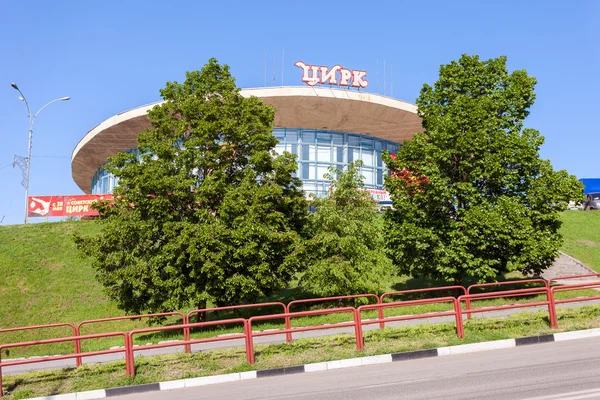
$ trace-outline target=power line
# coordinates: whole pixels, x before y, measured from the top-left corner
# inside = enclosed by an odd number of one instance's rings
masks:
[[[64,158],[62,159],[67,158],[71,158],[68,156],[49,156],[43,155],[41,156],[30,156],[33,158]]]
[[[9,167],[13,164],[12,163],[1,167],[0,168],[1,171],[3,169]]]

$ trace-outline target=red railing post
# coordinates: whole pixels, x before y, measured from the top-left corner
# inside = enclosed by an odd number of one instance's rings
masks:
[[[133,331],[129,331],[129,344],[130,348],[129,359],[130,364],[129,367],[130,374],[131,376],[135,376],[136,371],[135,370],[135,358],[134,354],[133,337]]]
[[[291,320],[289,316],[285,316],[285,326],[286,330],[292,329],[291,328]],[[292,332],[290,331],[286,333],[286,343],[292,343],[293,339]],[[286,305],[284,310],[285,314],[290,314],[289,305],[290,304]]]
[[[126,333],[125,344],[125,354],[126,372],[126,376],[134,376],[135,374],[135,370],[133,364],[132,347],[132,340],[131,336],[129,332]]]
[[[380,321],[380,329],[384,329],[385,327],[384,316],[384,312],[383,307],[378,307],[377,313],[378,311],[378,317]],[[383,304],[383,298],[379,296],[377,296],[377,304]],[[361,326],[361,333],[362,331],[362,324]]]
[[[191,331],[189,327],[185,327],[187,328],[184,328],[184,341],[188,341],[191,340]],[[189,325],[189,315],[183,315],[182,323],[185,325]],[[185,344],[184,349],[185,353],[191,353],[191,344]]]
[[[128,332],[125,332],[125,339],[124,337],[125,347],[124,355],[125,363],[125,368],[126,376],[130,376],[130,372],[129,351],[130,348],[129,343]]]
[[[459,299],[455,298],[454,301],[454,307],[456,315],[455,317],[456,319],[456,326],[457,336],[462,339],[464,338],[464,326],[462,318],[462,311]]]
[[[3,397],[2,380],[2,370],[1,363],[2,365],[1,354],[1,350],[0,353],[0,397]]]
[[[355,334],[357,350],[363,350],[364,346],[363,336],[362,331],[362,321],[360,311],[356,308],[354,312],[355,330]],[[381,307],[378,308],[381,309]]]
[[[550,316],[550,326],[553,330],[558,328],[557,315],[556,307],[555,305],[554,294],[549,285],[546,287],[548,304],[548,309]]]
[[[243,326],[244,324],[245,343],[246,357],[246,361],[250,364],[252,360],[250,350],[251,350],[250,345],[251,339],[252,341],[250,330],[250,326],[248,320],[245,320]]]
[[[81,353],[81,344],[80,340],[76,340],[75,343],[75,351],[76,355]],[[79,337],[80,335],[80,324],[79,323],[75,329],[75,334],[73,335]],[[82,357],[77,357],[76,360],[76,367],[80,367],[82,364]]]
[[[248,362],[252,365],[254,365],[255,361],[254,356],[253,335],[252,330],[252,320],[250,319],[248,320],[247,321],[248,329],[247,338],[248,336],[247,349],[246,353]]]

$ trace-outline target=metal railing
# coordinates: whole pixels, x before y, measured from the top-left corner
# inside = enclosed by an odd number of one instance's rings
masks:
[[[375,298],[377,303],[381,303],[381,297],[374,294],[361,294],[357,295],[335,296],[319,298],[304,299],[294,300],[288,303],[286,311],[287,313],[291,313],[291,306],[295,304],[317,303],[333,301],[340,301],[349,299],[368,298]],[[286,342],[291,344],[292,340],[292,332],[286,334]],[[290,319],[286,319],[286,328],[290,329],[289,320]],[[379,310],[379,318],[383,318],[383,311]]]
[[[462,320],[462,315],[459,300],[454,297],[442,297],[438,298],[412,300],[388,303],[381,303],[373,305],[366,305],[358,307],[357,311],[359,318],[361,341],[362,339],[362,326],[370,324],[419,319],[431,318],[449,316],[454,316],[455,318],[457,336],[464,339],[464,332]],[[360,317],[362,311],[389,308],[403,307],[420,305],[446,303],[450,302],[453,306],[453,311],[448,311],[430,312],[418,314],[395,316],[380,318],[373,320],[362,321]]]
[[[541,288],[533,288],[484,293],[463,295],[458,298],[459,303],[463,301],[467,302],[471,300],[485,300],[509,297],[530,296],[544,294],[548,297],[545,301],[539,301],[523,303],[514,303],[496,306],[489,306],[478,308],[470,308],[462,312],[469,315],[473,313],[480,313],[512,309],[521,308],[544,306],[548,307],[550,326],[554,329],[553,322],[555,319],[555,311],[552,305],[551,298],[551,293],[548,287]]]
[[[127,334],[124,332],[111,332],[105,333],[58,338],[33,341],[5,344],[0,345],[0,355],[4,349],[10,348],[30,346],[57,343],[73,341],[78,342],[82,340],[108,337],[123,336],[124,340],[124,348],[82,352],[75,350],[75,352],[70,354],[47,356],[36,358],[11,360],[3,362],[0,357],[0,398],[3,394],[2,385],[2,368],[5,367],[29,364],[67,359],[102,355],[118,353],[123,353],[127,354],[128,344]],[[128,374],[131,367],[126,354],[125,358],[126,364],[126,374]]]
[[[266,303],[248,304],[232,306],[227,306],[210,308],[193,310],[189,312],[188,311],[186,323],[189,323],[191,316],[195,314],[212,312],[227,311],[234,311],[251,308],[271,307],[273,306],[282,307],[283,312],[286,313],[287,311],[287,307],[284,303],[280,302],[268,302]],[[190,339],[190,328],[186,328],[184,332],[185,339],[188,340]],[[290,328],[290,323],[289,318],[285,319],[286,328]],[[286,341],[291,344],[291,334],[288,339],[286,336]],[[189,346],[186,346],[186,352],[189,352]]]
[[[300,312],[279,314],[251,317],[248,321],[248,347],[247,351],[251,358],[248,362],[254,365],[254,347],[253,338],[263,336],[276,335],[284,333],[300,332],[347,327],[354,327],[357,349],[361,350],[362,344],[359,340],[359,335],[358,331],[360,323],[357,319],[357,310],[352,307],[339,308],[323,310],[316,310]],[[353,317],[353,322],[343,322],[332,324],[327,324],[315,326],[306,326],[294,328],[287,328],[280,330],[273,330],[258,332],[253,332],[251,324],[255,321],[260,321],[291,318],[323,315],[330,314],[336,314],[338,313],[351,313]]]
[[[448,290],[457,291],[461,291],[465,294],[467,294],[466,289],[462,286],[453,285],[451,286],[438,287],[432,288],[412,289],[400,291],[396,291],[383,293],[380,297],[380,303],[383,303],[385,298],[391,296],[422,293],[429,293],[437,291],[450,291]],[[382,329],[385,327],[385,323],[383,320],[380,324],[380,328]],[[379,318],[382,319],[383,317],[383,310],[379,314]]]
[[[174,315],[182,317],[182,323],[187,323],[186,317],[183,313],[179,312],[167,312],[163,313],[145,314],[133,316],[127,316],[104,318],[99,319],[87,320],[80,322],[75,328],[75,336],[80,336],[82,326],[107,322],[123,320],[132,320],[146,318],[174,316]],[[76,341],[76,353],[81,352],[81,346],[79,341]],[[76,357],[76,366],[78,367],[82,365],[81,357]]]
[[[252,364],[255,360],[254,351],[254,337],[285,334],[287,342],[291,342],[293,333],[337,328],[353,327],[357,349],[361,350],[364,346],[363,339],[363,325],[378,324],[384,329],[386,323],[406,320],[454,316],[458,338],[463,338],[465,333],[462,315],[528,307],[546,306],[550,317],[549,321],[552,328],[557,328],[556,304],[600,300],[600,295],[557,300],[554,295],[561,292],[600,288],[600,281],[579,283],[557,286],[551,284],[558,280],[570,280],[595,277],[600,278],[600,273],[552,278],[548,281],[537,279],[471,285],[466,289],[461,286],[450,286],[387,292],[381,295],[367,294],[295,300],[288,303],[272,302],[202,309],[190,311],[187,315],[179,312],[148,314],[97,319],[83,321],[76,326],[69,323],[62,323],[1,329],[0,334],[23,331],[39,331],[52,328],[67,327],[73,332],[73,336],[12,343],[0,344],[0,355],[3,349],[57,343],[74,342],[74,353],[4,361],[0,358],[0,396],[1,398],[2,368],[5,367],[75,358],[77,367],[81,365],[83,357],[120,353],[125,353],[126,375],[135,375],[135,364],[134,355],[136,351],[178,346],[184,346],[185,351],[189,353],[192,344],[244,339],[247,361]],[[137,329],[127,332],[112,332],[81,335],[81,328],[86,325],[104,323],[102,322],[169,316],[180,316],[183,323],[178,325],[154,327]],[[189,322],[191,316],[200,312],[231,311],[272,306],[281,307],[284,313],[254,316],[247,318],[232,318],[193,323]],[[357,307],[345,307],[297,312],[290,312],[291,306],[303,303],[316,303],[357,298],[373,298],[378,302]],[[167,331],[183,330],[183,341],[133,346],[133,336],[137,334]],[[242,324],[244,329],[243,333],[217,337],[191,339],[190,329],[227,324]],[[301,317],[310,317],[348,312],[352,317],[351,321],[329,324],[295,327],[291,327],[291,319]],[[384,316],[384,309],[451,302],[453,309],[446,311],[416,313],[411,315]],[[81,340],[124,336],[124,348],[81,352]],[[463,291],[459,297],[439,297],[385,303],[384,299],[390,296],[450,290]],[[521,303],[515,303],[473,308],[471,302],[477,300],[483,300],[532,296],[545,295],[546,300]],[[530,283],[543,283],[542,287],[525,288],[479,293],[472,293],[472,289]],[[253,322],[282,319],[286,328],[266,331],[253,331]],[[361,320],[362,311],[377,310],[378,319]],[[464,300],[466,309],[460,307]]]
[[[533,283],[541,283],[544,287],[547,286],[547,282],[544,279],[536,278],[534,279],[530,279],[515,281],[508,281],[470,285],[467,289],[465,294],[470,295],[474,293],[470,292],[474,289],[488,288],[489,287],[500,286],[515,285]],[[470,302],[471,300],[468,296],[465,300],[466,308],[468,311],[470,308]],[[471,319],[471,313],[467,313],[467,319]],[[497,297],[502,297],[501,295]]]
[[[249,347],[247,342],[248,338],[248,320],[241,318],[236,318],[227,320],[200,322],[198,323],[190,323],[164,327],[156,327],[133,330],[127,333],[127,339],[128,343],[127,352],[127,356],[129,360],[130,369],[128,374],[132,376],[135,375],[135,367],[134,352],[138,351],[163,348],[185,345],[186,348],[191,348],[192,344],[208,343],[212,342],[225,341],[240,339],[245,339],[246,353]],[[186,338],[183,342],[171,343],[148,344],[134,347],[133,342],[133,338],[134,334],[158,332],[173,330],[188,330],[192,328],[228,324],[236,324],[238,323],[243,324],[244,330],[244,334],[237,334],[220,337],[215,337],[194,339]],[[247,361],[249,357],[247,353]]]

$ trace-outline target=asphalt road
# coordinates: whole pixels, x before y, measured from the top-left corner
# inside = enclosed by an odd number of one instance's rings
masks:
[[[492,351],[432,358],[293,375],[287,375],[191,388],[116,397],[122,400],[207,399],[218,400],[233,399],[240,400],[261,399],[270,400],[295,399],[300,400],[409,399],[536,399],[600,399],[600,338],[591,338],[561,342],[556,342]]]

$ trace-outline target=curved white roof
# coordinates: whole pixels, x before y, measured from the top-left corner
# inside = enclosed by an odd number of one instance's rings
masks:
[[[370,93],[333,88],[301,86],[303,87],[271,87],[248,89],[242,89],[241,94],[246,97],[255,96],[274,106],[276,110],[274,126],[279,127],[330,130],[369,135],[400,143],[422,130],[421,120],[417,115],[416,105],[392,98]],[[147,112],[161,101],[120,113],[107,119],[91,130],[82,138],[73,151],[72,156],[72,176],[79,187],[86,193],[91,193],[92,177],[99,167],[111,156],[119,152],[137,146],[137,135],[149,126]]]

